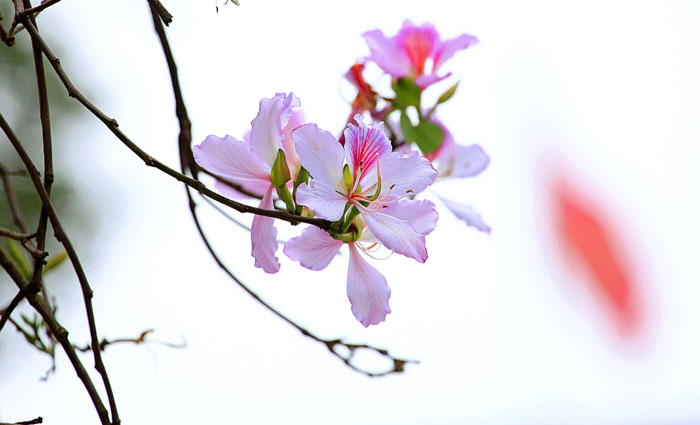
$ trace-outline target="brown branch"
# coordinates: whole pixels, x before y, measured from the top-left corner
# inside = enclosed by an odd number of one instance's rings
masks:
[[[56,339],[60,343],[88,394],[100,418],[102,425],[110,425],[108,413],[86,369],[80,360],[76,351],[68,338],[68,332],[55,318],[51,309],[38,294],[27,294],[27,299],[34,309],[41,315],[49,330]],[[0,248],[0,265],[21,290],[27,287],[28,283],[4,252]]]
[[[21,242],[34,238],[37,234],[21,233],[20,233],[9,230],[2,228],[0,228],[0,236],[10,238],[18,241]]]
[[[39,104],[39,115],[42,133],[43,160],[44,170],[44,189],[50,198],[51,192],[54,179],[51,121],[45,71],[43,63],[43,55],[37,43],[32,40],[32,49],[37,85]],[[46,209],[42,207],[36,232],[36,247],[39,252],[43,252],[45,248],[48,219]],[[40,288],[47,303],[51,305],[46,289],[42,284],[42,273],[44,265],[43,257],[35,257],[33,275],[29,286]],[[52,0],[46,1],[32,10],[30,0],[23,0],[23,4],[26,9],[23,13],[28,16],[33,25],[38,29],[35,17],[31,11],[37,8],[36,12],[40,11],[42,6],[45,8],[61,0]]]
[[[26,289],[27,287],[20,289],[16,295],[11,301],[9,305],[1,312],[3,317],[0,317],[0,332],[1,332],[6,322],[7,322],[14,310],[24,298],[28,292]]]
[[[20,16],[22,17],[26,16],[35,15],[47,8],[57,3],[62,0],[43,0],[41,4],[35,7],[30,7],[25,4],[26,9],[22,12]]]
[[[7,32],[2,24],[2,16],[0,12],[0,40],[1,40],[9,47],[11,47],[14,43],[14,37],[10,36],[8,32]]]
[[[76,99],[94,115],[126,146],[148,166],[156,168],[168,175],[216,201],[241,213],[250,213],[287,221],[293,224],[300,223],[311,224],[328,231],[333,228],[331,222],[325,219],[304,217],[284,211],[269,210],[250,206],[227,198],[209,189],[200,181],[187,176],[165,165],[148,154],[126,136],[119,128],[116,120],[107,116],[84,96],[73,84],[61,66],[59,59],[55,56],[31,22],[26,21],[24,24],[32,37],[40,46],[44,54],[49,60],[60,79],[68,91],[69,96]]]
[[[101,352],[98,347],[99,343],[92,302],[93,293],[77,254],[60,221],[51,203],[49,196],[42,184],[40,174],[12,129],[0,112],[0,126],[19,155],[27,170],[34,185],[36,191],[41,199],[43,208],[46,210],[57,240],[63,245],[72,264],[79,281],[83,296],[93,347],[97,347],[93,350],[95,361],[95,367],[101,375],[109,400],[112,413],[112,425],[118,425],[119,421],[114,396],[106,369],[102,360]],[[35,27],[29,21],[25,21],[25,25],[35,31]]]
[[[157,16],[161,19],[163,23],[167,26],[172,22],[173,17],[162,4],[159,0],[147,0],[150,5],[152,11],[157,14]]]
[[[41,417],[37,417],[37,418],[30,420],[17,422],[9,423],[4,422],[0,422],[0,425],[32,425],[39,424],[43,423],[43,418]]]
[[[0,164],[0,178],[2,181],[8,203],[13,220],[16,226],[20,229],[22,233],[27,233],[28,229],[26,225],[15,193],[9,178],[10,173],[1,162]]]
[[[131,343],[135,344],[154,343],[164,345],[173,348],[184,348],[187,346],[185,342],[178,344],[148,339],[147,336],[154,332],[153,328],[143,331],[137,338],[118,338],[113,340],[109,340],[105,338],[100,342],[99,346],[101,351],[105,351],[106,347],[111,345],[123,343]],[[86,352],[91,350],[91,345],[89,344],[83,346],[74,346],[78,351]]]
[[[192,196],[189,185],[185,186],[188,198],[191,214],[201,238],[217,265],[242,289],[268,310],[295,328],[304,335],[326,346],[331,353],[352,369],[368,376],[379,376],[403,372],[405,363],[417,363],[414,361],[396,358],[390,355],[387,350],[382,349],[363,344],[348,344],[338,339],[330,340],[323,339],[315,335],[273,307],[265,301],[238,278],[223,262],[216,253],[203,230],[196,211],[196,204]],[[190,122],[188,118],[184,101],[180,88],[176,65],[163,27],[154,12],[151,9],[154,26],[162,46],[168,65],[173,86],[176,105],[176,114],[181,125],[181,129],[179,137],[179,144],[181,156],[181,166],[184,174],[188,168],[195,174],[197,169],[190,146],[191,142]],[[395,367],[384,372],[375,373],[364,370],[356,366],[352,362],[353,355],[359,349],[365,349],[373,351],[393,361]],[[337,346],[344,346],[348,351],[348,355],[344,356],[335,350]],[[219,177],[206,171],[200,167],[202,171],[215,177]],[[182,127],[182,123],[186,123],[188,127]]]

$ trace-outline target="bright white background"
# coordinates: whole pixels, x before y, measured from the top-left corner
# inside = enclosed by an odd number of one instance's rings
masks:
[[[109,348],[105,356],[124,423],[357,424],[565,423],[640,424],[700,422],[700,273],[697,268],[700,203],[699,143],[700,69],[697,52],[699,5],[695,2],[547,2],[357,1],[353,2],[246,0],[214,10],[214,2],[163,1],[175,18],[168,30],[197,142],[209,134],[241,136],[257,112],[258,100],[284,90],[299,95],[308,120],[336,133],[349,112],[342,74],[367,51],[361,33],[377,27],[393,35],[405,18],[433,22],[445,38],[471,32],[482,41],[445,65],[463,82],[456,96],[440,113],[459,143],[480,143],[493,158],[489,169],[476,179],[440,184],[435,191],[475,206],[494,229],[491,238],[468,228],[442,210],[438,229],[428,238],[429,260],[424,266],[399,256],[373,264],[385,274],[392,288],[392,312],[385,323],[366,330],[353,319],[344,290],[347,253],[322,272],[309,272],[283,257],[281,273],[271,276],[253,268],[247,234],[201,206],[208,231],[223,258],[268,301],[318,334],[380,345],[400,356],[421,360],[404,374],[373,380],[353,372],[250,299],[223,275],[207,254],[193,227],[181,184],[144,165],[85,112],[69,136],[81,139],[72,169],[58,170],[84,179],[91,200],[87,208],[97,212],[105,230],[78,245],[95,291],[100,334],[113,338],[155,327],[157,340],[187,341],[187,349],[126,345]],[[70,75],[146,151],[177,168],[177,125],[167,71],[145,1],[65,0],[39,17],[47,42],[71,52],[72,60],[62,62]],[[552,156],[574,171],[610,208],[608,213],[629,231],[648,298],[650,322],[642,342],[622,345],[593,305],[565,281],[579,278],[558,267],[544,221],[540,165]],[[97,416],[63,353],[58,355],[58,372],[46,382],[38,382],[49,363],[25,345],[20,335],[7,331],[0,336],[0,420],[18,420],[42,415],[47,423],[97,423]],[[88,339],[76,284],[67,269],[54,284],[61,305],[60,317],[77,343]],[[283,237],[299,231],[280,224]]]

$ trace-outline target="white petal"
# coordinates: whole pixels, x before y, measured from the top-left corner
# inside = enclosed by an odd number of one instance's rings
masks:
[[[314,226],[309,226],[304,230],[300,236],[290,239],[285,245],[283,251],[287,256],[293,260],[298,261],[302,266],[311,270],[321,270],[328,266],[344,243],[333,238],[326,232]]]
[[[294,141],[296,150],[302,165],[309,173],[318,184],[343,192],[347,192],[344,182],[342,173],[344,152],[343,147],[330,132],[319,129],[316,124],[306,124],[299,127],[291,133]]]
[[[247,144],[229,136],[222,138],[210,135],[200,145],[194,146],[193,151],[197,164],[216,174],[234,181],[261,182],[270,182],[269,171],[265,169],[263,163],[251,150]]]
[[[278,248],[278,244],[276,239],[277,231],[274,227],[274,219],[269,217],[255,215],[252,223],[251,230],[252,255],[255,259],[255,267],[261,268],[267,273],[276,273],[280,270],[280,265],[275,254]],[[272,193],[273,189],[271,185],[263,197],[259,206],[260,208],[269,209],[273,209]]]
[[[491,227],[484,223],[479,213],[474,210],[471,206],[462,204],[440,197],[440,198],[447,208],[458,218],[466,222],[468,226],[474,227],[480,231],[491,234]]]
[[[347,294],[351,304],[351,309],[354,315],[361,324],[366,327],[377,324],[385,320],[387,314],[391,312],[389,305],[389,300],[391,292],[383,275],[376,270],[363,259],[353,243],[349,244],[350,250],[350,258],[348,270],[347,290]]]
[[[419,193],[434,182],[438,174],[429,161],[416,151],[413,151],[408,154],[393,152],[380,161],[380,171],[382,186],[381,196],[405,197]],[[372,181],[370,176],[367,181]]]
[[[296,193],[296,200],[297,204],[305,206],[315,212],[317,216],[333,221],[339,220],[341,218],[348,200],[347,197],[340,194],[328,187],[320,184],[313,178],[308,185],[304,183],[299,186]]]
[[[298,99],[292,93],[288,96],[283,93],[281,93],[272,98],[261,99],[258,114],[251,123],[250,145],[252,150],[270,167],[272,167],[276,158],[278,150],[281,148],[281,142],[283,137],[282,130],[286,125],[290,117],[292,108],[299,105]]]
[[[374,211],[368,210],[364,207],[360,207],[361,213],[365,221],[376,238],[387,248],[398,253],[414,259],[422,263],[426,261],[427,257],[427,251],[425,245],[425,236],[420,234],[413,228],[409,222],[401,220],[392,216]]]
[[[392,216],[401,220],[409,222],[416,232],[422,235],[426,235],[430,233],[435,229],[438,216],[435,206],[431,201],[425,200],[417,200],[403,199],[391,204],[386,208],[379,210],[383,213]]]

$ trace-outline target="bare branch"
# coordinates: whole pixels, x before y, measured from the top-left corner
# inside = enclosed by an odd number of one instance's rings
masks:
[[[159,0],[147,0],[151,7],[151,8],[158,16],[167,27],[172,21],[173,17],[162,4]]]
[[[22,242],[33,238],[37,235],[34,233],[35,234],[24,233],[20,233],[9,230],[2,228],[0,228],[0,236],[9,238]]]
[[[28,294],[24,287],[23,289],[19,290],[15,297],[14,296],[9,305],[1,312],[2,316],[0,319],[0,331],[2,331],[3,327],[10,317],[14,310],[24,298]]]
[[[0,165],[0,179],[2,180],[7,200],[15,225],[20,229],[22,233],[27,233],[28,229],[26,225],[15,193],[9,178],[10,173],[1,162]]]
[[[368,376],[380,376],[395,373],[403,372],[405,363],[417,363],[413,361],[393,357],[386,350],[363,344],[350,344],[337,339],[331,340],[323,339],[315,335],[273,307],[261,298],[237,277],[223,262],[213,248],[204,232],[196,212],[196,206],[189,185],[185,187],[189,201],[189,208],[199,234],[212,257],[220,268],[241,288],[258,302],[271,312],[295,328],[304,335],[326,346],[331,353],[352,369]],[[188,118],[184,101],[180,88],[176,65],[163,27],[152,9],[152,16],[155,29],[161,43],[168,65],[173,86],[176,105],[176,114],[181,124],[181,130],[179,138],[182,172],[186,172],[188,167],[195,174],[197,169],[190,146],[191,142],[190,122]],[[394,365],[392,369],[377,373],[364,370],[356,366],[352,362],[353,356],[358,349],[370,350],[390,359]],[[335,349],[339,346],[345,347],[348,352],[348,356],[344,356]],[[217,178],[221,178],[208,172],[200,167],[201,170]],[[182,123],[186,123],[187,127],[182,127]]]
[[[0,112],[0,126],[19,155],[27,170],[34,185],[36,191],[41,199],[43,208],[47,213],[57,239],[64,247],[79,280],[83,296],[92,342],[96,369],[100,372],[110,403],[112,414],[112,425],[118,425],[119,421],[114,396],[106,369],[102,360],[101,352],[98,347],[99,343],[92,302],[93,293],[77,254],[60,221],[52,205],[48,194],[43,186],[39,172],[12,129]],[[24,24],[36,31],[35,27],[29,21]]]
[[[109,340],[105,338],[99,343],[100,350],[104,351],[107,346],[124,343],[140,344],[149,343],[153,343],[163,345],[172,348],[184,348],[188,345],[184,342],[179,344],[162,341],[154,340],[147,338],[155,330],[151,329],[143,331],[137,338],[118,338],[113,340]],[[81,347],[73,345],[78,351],[86,352],[91,350],[91,345],[89,344]]]
[[[41,417],[37,417],[37,418],[30,420],[17,422],[11,423],[0,422],[0,425],[30,425],[39,424],[43,423],[43,418]]]
[[[35,15],[47,8],[57,3],[62,0],[43,0],[41,4],[37,6],[32,8],[28,8],[23,11],[21,16],[23,17],[26,16]],[[26,3],[24,7],[27,7]]]

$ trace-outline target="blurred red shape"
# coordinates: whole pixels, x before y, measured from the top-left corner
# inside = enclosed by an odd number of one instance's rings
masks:
[[[568,182],[562,179],[553,186],[553,196],[555,212],[555,229],[563,244],[563,254],[568,262],[584,273],[584,278],[607,312],[610,319],[622,338],[636,337],[641,331],[642,320],[641,297],[639,286],[635,280],[633,271],[626,260],[631,258],[624,245],[618,238],[620,234],[612,223],[602,212],[603,208],[590,198],[583,195],[580,187],[575,188]]]

